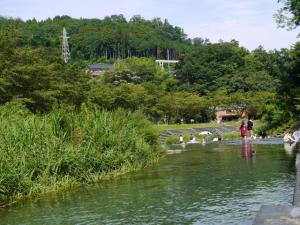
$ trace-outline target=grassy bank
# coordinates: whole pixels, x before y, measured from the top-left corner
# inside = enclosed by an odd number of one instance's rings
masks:
[[[214,127],[231,126],[237,126],[237,128],[240,124],[240,122],[239,121],[235,121],[225,122],[218,123],[214,121],[207,123],[203,123],[185,124],[163,124],[155,125],[155,127],[161,131],[165,130],[178,129],[195,128],[203,128]]]
[[[0,106],[0,203],[3,205],[25,196],[31,196],[58,189],[67,188],[83,183],[97,182],[106,174],[115,174],[144,167],[157,158],[159,151],[158,138],[159,134],[141,113],[130,113],[120,110],[109,112],[98,109],[92,106],[83,108],[78,113],[74,109],[56,108],[51,113],[41,116],[35,115],[16,105]]]

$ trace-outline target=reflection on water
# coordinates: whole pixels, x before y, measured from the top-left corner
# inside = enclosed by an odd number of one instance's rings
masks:
[[[276,141],[271,144],[264,142],[243,143],[239,140],[235,142],[209,144],[205,146],[199,145],[191,145],[176,154],[166,155],[158,164],[136,173],[131,173],[110,181],[106,181],[94,186],[55,196],[42,198],[32,202],[26,202],[8,209],[0,209],[0,224],[148,224],[239,224],[251,224],[258,210],[262,204],[291,204],[292,200],[294,179],[294,158],[285,154],[282,143]]]
[[[255,154],[256,154],[254,146],[254,141],[252,140],[242,140],[241,156],[248,161],[249,160],[251,160],[253,163],[255,160]]]

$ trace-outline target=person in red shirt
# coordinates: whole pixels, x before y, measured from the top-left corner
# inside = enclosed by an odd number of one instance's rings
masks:
[[[247,137],[247,133],[248,131],[247,126],[246,126],[244,121],[242,121],[240,128],[241,136],[242,138],[246,138]]]

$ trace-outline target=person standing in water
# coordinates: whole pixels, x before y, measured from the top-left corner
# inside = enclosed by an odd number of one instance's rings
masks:
[[[240,129],[241,136],[244,140],[247,136],[247,132],[248,132],[247,126],[246,126],[244,121],[242,121],[241,125],[239,129]]]
[[[180,135],[179,140],[179,144],[183,144],[184,142],[183,141],[183,137],[184,136]]]
[[[250,118],[247,123],[247,128],[249,132],[250,137],[253,138],[253,125],[254,125],[252,120]]]
[[[190,142],[196,141],[195,140],[195,138],[193,134],[191,134],[189,138]]]

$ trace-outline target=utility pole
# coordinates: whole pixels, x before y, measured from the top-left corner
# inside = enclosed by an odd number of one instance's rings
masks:
[[[68,40],[69,36],[68,38],[67,33],[65,27],[63,29],[63,34],[62,39],[63,37],[62,44],[62,56],[66,64],[71,58],[69,50]]]

